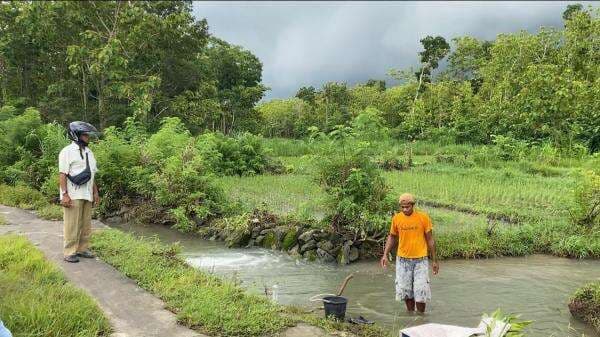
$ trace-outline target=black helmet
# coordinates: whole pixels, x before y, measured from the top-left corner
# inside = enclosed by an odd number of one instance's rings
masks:
[[[84,134],[88,134],[94,136],[100,135],[96,128],[92,125],[86,122],[78,121],[74,121],[69,124],[69,128],[68,135],[70,139],[76,142],[80,141],[79,137]]]

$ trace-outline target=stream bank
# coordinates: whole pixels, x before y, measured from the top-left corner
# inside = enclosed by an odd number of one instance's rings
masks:
[[[335,292],[344,278],[351,273],[356,273],[344,293],[349,298],[348,316],[362,315],[394,331],[404,326],[433,322],[468,326],[478,324],[482,312],[490,313],[500,307],[503,311],[521,314],[521,319],[534,320],[533,325],[527,329],[527,336],[539,337],[554,336],[581,336],[594,337],[599,335],[591,327],[571,316],[567,307],[570,296],[581,284],[600,279],[600,260],[575,260],[544,255],[470,260],[442,260],[440,274],[432,279],[433,298],[425,317],[408,315],[393,297],[393,269],[381,270],[376,261],[361,261],[343,266],[332,264],[312,263],[292,257],[279,251],[257,248],[228,248],[223,242],[198,239],[162,226],[146,226],[113,223],[109,225],[143,236],[157,235],[165,243],[179,242],[182,247],[182,255],[189,264],[234,280],[254,294],[264,294],[265,289],[277,284],[279,303],[311,307],[315,305],[308,300],[314,294]]]

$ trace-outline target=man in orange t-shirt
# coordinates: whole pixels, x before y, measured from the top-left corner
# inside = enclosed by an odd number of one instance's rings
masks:
[[[432,261],[433,275],[438,274],[439,268],[435,252],[435,243],[432,233],[432,224],[430,218],[425,212],[414,209],[415,199],[411,194],[405,193],[400,196],[399,200],[401,211],[393,216],[390,231],[386,243],[383,255],[380,262],[383,269],[387,266],[389,253],[393,247],[397,245],[396,276],[396,299],[405,301],[407,309],[411,311],[417,310],[422,314],[425,310],[426,302],[431,299],[431,294],[429,276],[429,257]]]

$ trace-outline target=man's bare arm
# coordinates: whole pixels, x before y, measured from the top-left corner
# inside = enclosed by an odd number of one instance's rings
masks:
[[[439,265],[437,260],[436,251],[435,241],[433,237],[433,233],[434,232],[430,231],[425,233],[425,237],[427,242],[428,248],[428,253],[429,257],[432,262],[433,266],[433,271],[434,275],[438,273],[439,269]]]
[[[59,182],[62,193],[61,198],[61,204],[66,207],[70,207],[71,205],[71,200],[67,190],[67,176],[66,174],[61,172],[59,175]]]
[[[392,234],[388,235],[384,249],[384,252],[380,262],[382,267],[386,267],[388,260],[388,258],[389,254],[394,247],[398,244],[398,237]]]

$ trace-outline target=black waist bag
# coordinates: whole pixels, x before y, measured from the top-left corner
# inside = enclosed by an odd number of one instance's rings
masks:
[[[85,170],[78,174],[74,176],[67,174],[67,178],[74,184],[78,186],[85,184],[90,180],[92,176],[88,158],[88,153],[86,153],[86,166]]]

